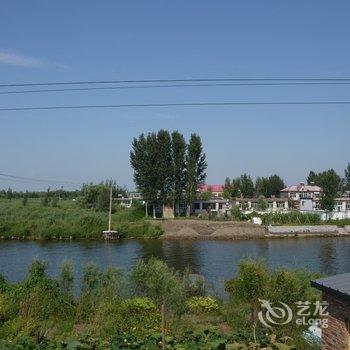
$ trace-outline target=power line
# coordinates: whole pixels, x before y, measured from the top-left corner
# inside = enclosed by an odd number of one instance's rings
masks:
[[[43,93],[60,92],[90,91],[99,90],[111,90],[134,89],[142,89],[165,88],[173,88],[196,87],[218,87],[241,86],[284,86],[317,85],[349,85],[350,81],[321,81],[317,82],[313,81],[306,81],[304,82],[263,82],[221,83],[192,84],[179,84],[157,85],[149,85],[127,86],[117,86],[95,87],[69,88],[49,89],[27,90],[0,91],[0,95],[11,94]]]
[[[0,84],[0,87],[13,87],[36,86],[68,85],[107,84],[137,83],[175,83],[198,82],[246,82],[273,81],[277,82],[279,81],[296,82],[300,81],[321,82],[350,82],[350,78],[201,78],[197,79],[188,78],[184,79],[153,79],[131,80],[101,80],[79,81],[48,82],[42,82],[18,83]]]
[[[80,109],[90,109],[113,108],[119,108],[162,107],[185,107],[208,106],[255,106],[262,105],[260,106],[279,105],[350,105],[350,101],[283,101],[279,102],[196,102],[174,103],[158,103],[136,104],[115,104],[93,105],[48,106],[28,107],[20,107],[0,108],[0,112],[13,111],[23,111],[46,110]]]
[[[68,181],[64,181],[49,179],[44,179],[28,177],[19,176],[10,174],[0,173],[0,178],[3,178],[7,180],[13,179],[11,180],[18,180],[25,181],[27,180],[31,182],[40,183],[45,183],[52,184],[56,183],[57,184],[76,185],[84,185],[81,183]]]

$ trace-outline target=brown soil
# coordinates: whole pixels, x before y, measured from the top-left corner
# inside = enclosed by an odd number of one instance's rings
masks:
[[[176,219],[172,220],[161,220],[160,225],[164,233],[161,237],[163,239],[201,239],[224,240],[263,238],[267,235],[267,231],[265,227],[256,225],[249,223],[245,223],[229,221],[214,221],[190,219]],[[160,224],[158,220],[156,224]]]

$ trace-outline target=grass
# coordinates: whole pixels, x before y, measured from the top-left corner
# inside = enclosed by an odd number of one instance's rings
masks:
[[[17,199],[10,200],[0,199],[0,237],[5,239],[7,238],[30,239],[68,239],[72,238],[77,239],[99,239],[102,233],[108,226],[108,214],[104,212],[97,212],[93,210],[81,208],[78,202],[70,200],[60,200],[57,207],[47,206],[43,206],[39,199],[29,199],[27,205],[23,206],[21,200]],[[130,209],[118,208],[112,216],[112,227],[118,231],[123,238],[140,238],[142,237],[153,238],[157,237],[162,233],[158,227],[147,222],[143,218],[143,211],[142,207],[135,207]]]

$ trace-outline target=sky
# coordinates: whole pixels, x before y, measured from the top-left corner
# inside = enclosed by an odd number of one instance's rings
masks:
[[[350,78],[349,1],[280,1],[206,1],[156,1],[152,0],[136,1],[37,1],[1,0],[0,8],[0,84],[60,81],[225,78]],[[350,105],[282,105],[254,106],[169,107],[0,112],[0,172],[17,176],[76,183],[95,182],[112,177],[121,185],[134,189],[129,157],[133,137],[163,128],[182,132],[187,139],[194,132],[201,136],[208,163],[207,184],[222,183],[226,177],[235,177],[245,172],[254,178],[278,173],[289,184],[303,182],[310,170],[318,171],[333,168],[341,175],[350,159]],[[210,102],[234,101],[241,102],[314,101],[350,101],[350,85],[249,86],[137,89],[18,94],[0,94],[0,108],[63,105]],[[47,188],[48,184],[1,178],[0,189],[11,187],[18,190]],[[58,182],[52,182],[51,188],[61,187]],[[12,89],[1,87],[0,92]]]

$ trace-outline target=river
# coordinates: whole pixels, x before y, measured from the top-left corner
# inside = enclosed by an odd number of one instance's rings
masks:
[[[85,264],[92,262],[103,268],[110,266],[118,266],[129,272],[138,259],[155,256],[163,260],[170,266],[180,271],[189,266],[191,272],[203,275],[211,289],[220,294],[223,292],[224,280],[234,277],[239,260],[246,258],[263,258],[271,268],[277,268],[281,266],[305,268],[328,275],[350,272],[350,237],[335,238],[307,238],[269,239],[230,241],[185,241],[139,240],[123,240],[115,242],[93,241],[49,241],[45,242],[29,241],[0,241],[0,271],[7,280],[14,282],[23,279],[26,275],[28,267],[34,259],[42,259],[48,263],[48,273],[54,276],[58,273],[59,267],[64,260],[72,260],[78,281]]]

